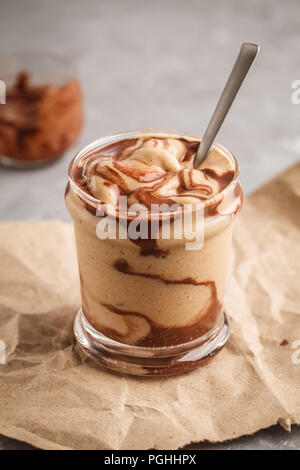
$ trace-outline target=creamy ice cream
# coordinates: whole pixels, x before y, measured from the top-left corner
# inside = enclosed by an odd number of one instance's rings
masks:
[[[149,208],[152,204],[195,204],[213,197],[222,191],[233,180],[234,174],[233,163],[223,154],[215,149],[211,150],[207,158],[198,169],[193,169],[193,161],[199,142],[184,139],[147,137],[141,137],[137,139],[128,139],[108,146],[95,153],[88,155],[77,163],[73,173],[77,184],[83,189],[103,203],[111,204],[117,207],[120,195],[128,195],[128,206],[139,202]]]
[[[172,133],[168,134],[146,132],[140,133],[130,139],[126,134],[118,136],[113,143],[102,143],[80,154],[70,166],[70,181],[66,193],[66,204],[74,222],[81,282],[84,316],[93,327],[107,337],[122,343],[145,347],[165,347],[184,344],[201,337],[205,343],[205,335],[217,334],[222,327],[224,320],[222,305],[225,288],[232,231],[232,219],[242,205],[242,191],[237,179],[236,165],[233,157],[220,147],[214,146],[198,170],[193,168],[193,160],[199,144],[197,139]],[[202,249],[191,251],[185,250],[185,240],[163,239],[158,235],[158,239],[112,239],[100,240],[95,233],[99,219],[96,215],[97,207],[111,205],[117,209],[120,195],[126,195],[129,207],[133,204],[141,204],[150,209],[152,204],[165,204],[165,214],[174,203],[181,207],[187,204],[203,207],[205,219],[204,242]]]

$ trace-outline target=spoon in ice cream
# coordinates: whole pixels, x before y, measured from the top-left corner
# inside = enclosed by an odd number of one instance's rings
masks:
[[[227,114],[244,80],[259,51],[259,46],[251,43],[243,43],[241,47],[240,52],[223,91],[200,144],[194,160],[194,168],[198,168],[199,166],[204,160]]]

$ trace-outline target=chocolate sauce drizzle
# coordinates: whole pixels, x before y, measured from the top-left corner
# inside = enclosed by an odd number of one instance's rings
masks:
[[[102,177],[107,180],[107,184],[116,184],[120,190],[120,194],[125,194],[129,196],[132,194],[119,173],[108,167],[104,166],[100,169],[95,163],[102,158],[110,157],[113,161],[114,167],[139,182],[152,182],[158,179],[158,183],[151,187],[138,188],[137,190],[133,191],[136,198],[139,202],[149,208],[154,204],[165,204],[169,206],[173,205],[175,201],[170,197],[164,197],[158,192],[168,178],[172,177],[174,173],[167,175],[163,169],[158,170],[144,163],[143,168],[135,167],[125,167],[122,162],[127,158],[145,142],[153,137],[144,137],[138,146],[138,139],[126,139],[109,145],[101,149],[88,154],[80,160],[83,166],[75,165],[72,170],[72,177],[76,184],[86,193],[91,196],[93,195],[88,186],[84,173],[84,167],[87,165],[93,165],[93,170],[94,174]],[[232,181],[235,172],[231,170],[219,175],[215,170],[209,168],[205,168],[200,170],[203,174],[214,179],[218,184],[220,192]],[[179,141],[184,145],[186,149],[181,161],[184,162],[191,161],[194,157],[199,145],[199,141],[190,141],[180,138]],[[190,172],[189,182],[192,189],[201,189],[203,195],[194,193],[191,196],[200,200],[204,200],[211,195],[211,187],[207,184],[198,185],[193,183],[191,175],[192,169],[185,168]],[[188,188],[186,188],[183,176],[183,170],[179,170],[179,185],[176,192],[182,197],[186,196],[190,196]],[[167,145],[167,139],[155,137],[155,141],[163,141],[164,145]]]
[[[233,170],[229,170],[224,173],[220,175],[213,169],[209,168],[205,168],[201,170],[204,174],[214,179],[218,182],[219,188],[220,192],[221,191],[227,187],[233,179],[234,175],[234,171]]]
[[[158,279],[166,284],[182,284],[198,286],[203,285],[207,285],[212,281],[199,282],[190,277],[185,278],[181,280],[172,280],[163,278],[161,275],[157,274],[147,273],[143,273],[137,272],[133,270],[125,259],[119,259],[115,261],[114,266],[116,270],[124,274],[126,274],[154,279]]]
[[[142,168],[137,167],[133,168],[124,166],[123,162],[127,158],[136,150],[140,148],[144,142],[152,138],[147,136],[142,139],[126,139],[111,144],[99,150],[94,151],[83,157],[80,161],[81,165],[74,165],[72,172],[72,177],[79,188],[87,194],[94,197],[89,188],[87,180],[85,176],[85,166],[90,165],[95,175],[98,175],[107,180],[107,185],[115,185],[119,195],[126,195],[130,197],[132,194],[119,173],[112,168],[104,166],[99,168],[96,162],[103,158],[112,158],[115,168],[139,182],[152,182],[158,179],[158,183],[151,187],[143,187],[139,188],[134,191],[135,198],[142,204],[150,209],[152,204],[165,205],[168,207],[174,206],[175,202],[171,197],[164,197],[159,192],[161,186],[165,183],[167,179],[172,177],[174,173],[167,175],[163,169],[158,170],[152,167],[144,164]],[[182,198],[191,196],[200,200],[204,200],[212,195],[212,187],[208,184],[197,184],[193,182],[192,175],[193,169],[183,168],[178,173],[179,185],[177,188],[177,194]],[[139,239],[131,241],[140,247],[140,254],[143,256],[166,256],[168,252],[159,248],[156,239]],[[207,178],[211,178],[217,182],[220,193],[231,182],[234,176],[234,170],[229,170],[222,174],[218,174],[215,170],[209,168],[205,168],[200,170]],[[180,138],[179,141],[184,144],[186,150],[182,158],[183,162],[191,161],[194,157],[199,145],[199,141],[190,141]],[[205,216],[214,216],[218,215],[218,208],[223,198],[220,198],[217,203],[213,202],[205,208]],[[84,203],[87,210],[93,215],[97,215],[97,208],[85,200]],[[167,147],[167,140],[163,138],[155,138],[154,144],[163,141],[163,145]],[[187,172],[190,189],[186,188],[184,172]],[[201,190],[202,196],[194,193],[189,193],[195,189]],[[98,209],[100,208],[105,211],[105,204],[99,201]],[[122,219],[122,215],[117,215],[118,222]],[[163,176],[163,182],[160,181]]]
[[[134,311],[127,311],[112,305],[103,303],[102,305],[112,312],[120,315],[132,317],[142,318],[147,321],[150,327],[150,331],[146,336],[135,343],[136,346],[145,347],[166,347],[186,343],[202,336],[215,327],[221,312],[221,306],[217,299],[215,291],[215,285],[211,280],[206,284],[202,283],[202,285],[208,285],[211,289],[211,302],[204,316],[199,320],[190,325],[175,327],[165,327],[158,324],[142,313]],[[118,341],[124,341],[124,336],[111,328],[101,327],[102,333]],[[127,324],[130,330],[130,321]]]
[[[140,255],[143,256],[154,256],[158,258],[161,257],[165,257],[169,254],[169,250],[164,250],[158,247],[157,240],[153,238],[153,240],[149,235],[149,238],[145,239],[139,238],[135,240],[134,240],[130,238],[131,241],[140,248]],[[151,232],[151,221],[148,221],[148,234],[152,233]],[[159,221],[160,226],[161,225],[162,221]]]
[[[133,328],[135,323],[131,321],[131,317],[142,318],[150,325],[150,332],[143,338],[139,339],[135,345],[143,347],[162,347],[181,344],[191,341],[202,336],[211,330],[216,326],[222,310],[222,306],[218,299],[215,283],[212,281],[204,281],[200,282],[190,277],[185,278],[181,280],[173,280],[164,278],[158,274],[144,273],[134,271],[127,261],[123,259],[117,259],[113,266],[117,271],[127,275],[139,276],[157,280],[166,284],[179,285],[204,286],[210,288],[210,301],[203,316],[203,310],[201,310],[192,324],[184,326],[165,327],[148,318],[145,314],[135,311],[129,311],[113,305],[105,303],[100,304],[113,313],[124,316],[126,316],[126,323],[129,331]],[[126,336],[121,334],[112,328],[109,328],[99,324],[95,325],[93,320],[89,314],[87,307],[87,302],[84,293],[84,289],[82,286],[83,308],[88,320],[105,335],[117,341],[124,342]]]

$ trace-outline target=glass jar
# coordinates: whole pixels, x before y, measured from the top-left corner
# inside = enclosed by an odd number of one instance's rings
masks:
[[[158,219],[158,231],[154,240],[149,234],[142,239],[135,239],[130,235],[124,238],[124,229],[129,234],[130,213],[119,209],[116,213],[101,212],[101,201],[82,189],[76,179],[76,167],[90,155],[94,155],[102,148],[124,140],[145,137],[189,139],[201,142],[201,138],[192,134],[169,131],[154,131],[140,130],[102,138],[85,147],[72,161],[69,168],[69,180],[66,191],[66,205],[74,224],[81,284],[82,306],[75,320],[75,336],[82,350],[105,366],[118,371],[140,375],[169,375],[189,371],[212,356],[224,346],[229,336],[228,320],[223,310],[223,305],[234,219],[242,204],[242,191],[239,181],[239,166],[233,155],[222,146],[215,144],[214,148],[232,163],[232,180],[220,193],[193,206],[193,215],[199,213],[200,224],[193,233],[198,242],[192,247],[193,239],[184,232],[181,237],[175,236],[175,215],[166,213],[162,214],[164,220],[170,215],[172,228],[169,237],[163,237],[161,213],[147,214],[147,225]],[[99,224],[106,217],[121,223],[116,237],[99,237]]]
[[[33,52],[21,52],[10,55],[0,57],[0,78],[2,86],[2,91],[6,92],[5,103],[0,104],[0,162],[6,166],[21,167],[32,167],[54,161],[73,145],[79,135],[83,122],[83,109],[81,88],[75,67],[71,61],[67,59],[54,54]]]

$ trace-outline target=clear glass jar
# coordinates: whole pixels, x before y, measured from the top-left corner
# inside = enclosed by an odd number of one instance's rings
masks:
[[[5,103],[0,105],[0,162],[6,166],[21,167],[33,167],[53,161],[59,157],[74,144],[80,132],[83,122],[83,109],[81,88],[75,67],[71,61],[55,54],[34,52],[19,52],[14,54],[0,57],[0,79],[6,90]]]
[[[75,320],[75,336],[82,350],[106,367],[123,372],[139,375],[170,375],[188,371],[211,357],[223,347],[229,336],[229,328],[223,305],[234,219],[242,204],[242,191],[239,181],[239,166],[233,155],[222,146],[215,144],[215,148],[231,161],[234,171],[233,178],[230,184],[214,197],[200,202],[194,209],[202,214],[202,244],[195,249],[186,249],[187,238],[176,239],[172,230],[169,239],[164,239],[160,231],[157,239],[134,240],[130,238],[124,239],[99,239],[97,232],[98,222],[103,219],[103,214],[99,216],[99,200],[81,189],[74,179],[74,169],[83,158],[112,143],[141,136],[168,137],[201,140],[199,136],[173,131],[154,131],[140,130],[102,138],[85,147],[72,161],[69,168],[69,180],[66,191],[66,206],[74,222],[82,295],[82,306]],[[119,221],[129,216],[120,212],[108,215]],[[153,221],[160,214],[150,214]]]

